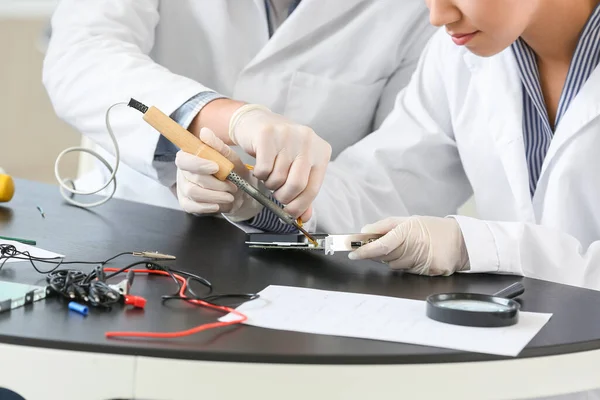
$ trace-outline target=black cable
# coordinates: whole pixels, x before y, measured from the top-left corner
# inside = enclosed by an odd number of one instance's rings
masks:
[[[114,272],[109,273],[105,275],[105,279],[107,280],[132,268],[138,265],[147,265],[145,266],[151,265],[158,269],[163,269],[160,265],[150,261],[144,260],[140,261],[137,261],[127,265],[121,268]],[[96,277],[94,275],[92,278]],[[152,268],[148,268],[146,269],[150,269]]]
[[[122,252],[105,260],[101,261],[54,261],[58,259],[64,260],[62,257],[46,257],[48,258],[32,256],[28,251],[22,252],[17,250],[15,246],[11,244],[0,244],[0,258],[14,258],[22,260],[28,261],[32,259],[41,262],[49,263],[68,264],[105,264],[115,259],[124,255],[132,255],[134,252]],[[19,256],[25,255],[25,258],[19,257]]]
[[[210,302],[224,298],[241,298],[251,300],[255,299],[259,297],[259,295],[254,293],[247,293],[219,294],[213,294],[213,286],[209,281],[202,277],[193,274],[186,271],[171,269],[174,272],[180,275],[187,276],[186,283],[187,290],[189,291],[192,296],[194,300],[200,300]],[[192,280],[198,282],[209,289],[209,292],[204,296],[198,296],[193,290],[191,286]]]
[[[199,299],[208,303],[217,304],[216,301],[222,300],[228,298],[234,298],[243,300],[248,301],[256,299],[260,297],[258,293],[241,293],[237,294],[217,294],[209,296]]]
[[[200,276],[193,274],[189,272],[175,269],[171,269],[173,272],[188,278],[190,277],[193,278],[205,286],[209,288],[209,294],[212,293],[213,289],[212,283],[210,282],[206,279]]]
[[[83,302],[94,306],[108,308],[121,301],[122,294],[105,282],[110,279],[124,272],[131,272],[134,266],[143,265],[150,270],[160,270],[165,272],[170,276],[177,286],[177,290],[174,294],[161,296],[163,302],[169,300],[198,300],[213,304],[217,301],[226,298],[237,298],[251,301],[260,295],[251,293],[233,294],[214,294],[211,282],[201,276],[185,271],[171,268],[148,260],[136,261],[108,274],[103,270],[106,264],[124,255],[133,255],[133,252],[122,252],[102,261],[66,261],[61,257],[46,258],[32,256],[28,251],[20,252],[14,245],[6,244],[0,244],[0,272],[8,260],[12,258],[29,262],[38,273],[45,274],[48,285],[54,293],[71,300]],[[63,265],[73,265],[71,264],[96,265],[93,271],[86,273],[73,269],[57,269]],[[174,273],[186,278],[186,290],[191,296],[184,297],[180,295],[182,285],[174,275]],[[191,287],[192,282],[196,282],[207,288],[208,292],[203,296],[199,296]],[[35,262],[55,264],[54,268],[44,271],[36,266]]]
[[[46,280],[51,291],[62,297],[75,301],[79,301],[99,307],[109,307],[121,301],[121,293],[106,283],[108,277],[102,267],[108,263],[124,255],[133,255],[133,252],[122,252],[102,261],[66,261],[61,257],[34,257],[27,251],[20,251],[12,244],[0,244],[0,271],[9,259],[28,261],[37,272],[46,275]],[[61,266],[70,264],[91,265],[96,265],[95,269],[87,274],[81,271],[72,269],[57,269]],[[46,270],[39,269],[35,262],[54,264],[53,268]],[[133,265],[148,264],[150,261],[139,261],[125,268],[129,268]]]
[[[196,296],[193,292],[190,287],[190,281],[195,280],[200,283],[204,286],[208,288],[210,294],[212,291],[212,284],[205,279],[197,276],[193,274],[188,273],[184,271],[177,271],[178,274],[183,275],[192,275],[187,277],[186,282],[186,290],[190,292],[194,297],[184,297],[180,295],[181,285],[178,281],[178,289],[176,293],[172,295],[165,295],[161,296],[163,302],[170,300],[184,300],[189,302],[191,300],[201,300],[201,298]]]
[[[212,294],[213,290],[212,284],[204,278],[198,276],[184,271],[178,271],[173,269],[172,271],[180,275],[187,276],[186,283],[186,289],[190,294],[191,296],[184,297],[179,295],[179,291],[174,295],[168,295],[162,296],[163,301],[172,300],[183,300],[188,302],[195,300],[203,301],[214,305],[218,305],[216,301],[227,298],[236,298],[246,300],[252,300],[258,298],[259,294],[249,293],[244,293],[236,294],[238,293],[224,294]],[[209,293],[204,296],[198,296],[191,287],[192,281],[196,281],[209,289]]]
[[[85,265],[96,265],[98,264],[103,265],[115,259],[124,255],[132,255],[134,252],[123,252],[111,257],[111,258],[101,261],[64,261],[64,258],[60,257],[48,257],[48,258],[32,256],[28,251],[20,252],[13,244],[0,244],[0,258],[2,261],[0,264],[0,272],[9,259],[15,259],[23,261],[29,261],[33,268],[40,274],[48,274],[58,269],[62,265],[82,264]],[[41,270],[36,266],[35,262],[54,264],[56,265],[54,267],[46,271]]]
[[[121,268],[118,270],[107,275],[106,274],[106,279],[109,279],[117,275],[129,270],[134,267],[138,265],[145,265],[146,269],[153,270],[161,270],[167,272],[176,284],[178,288],[177,294],[181,288],[181,284],[179,282],[168,267],[149,261],[139,261],[134,263],[133,263]],[[203,277],[199,279],[204,279]]]
[[[195,277],[189,276],[186,280],[186,287],[187,291],[191,294],[192,298],[197,299],[201,298],[201,296],[199,296],[195,293],[191,287],[191,282],[194,281],[198,281],[206,287],[203,282],[199,280]],[[212,292],[212,285],[208,287],[209,289],[209,296]]]
[[[133,255],[133,252],[122,252],[110,258],[98,263],[103,265],[109,262],[114,260],[115,259],[124,255]]]

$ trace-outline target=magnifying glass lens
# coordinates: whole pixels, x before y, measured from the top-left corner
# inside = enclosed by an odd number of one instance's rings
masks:
[[[503,305],[490,302],[486,302],[477,300],[446,300],[438,303],[438,307],[448,308],[458,310],[470,311],[479,312],[496,312],[507,311],[509,308]]]

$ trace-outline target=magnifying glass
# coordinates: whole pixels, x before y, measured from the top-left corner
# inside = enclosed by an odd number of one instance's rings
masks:
[[[520,304],[513,299],[525,292],[522,283],[517,282],[491,295],[471,293],[446,293],[430,295],[426,300],[427,305],[426,314],[429,318],[441,322],[457,325],[477,327],[500,327],[513,325],[518,322]]]

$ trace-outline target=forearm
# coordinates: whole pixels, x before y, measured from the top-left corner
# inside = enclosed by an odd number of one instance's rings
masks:
[[[201,128],[205,127],[211,129],[222,141],[228,145],[234,145],[229,136],[229,123],[234,112],[246,103],[226,98],[220,98],[210,102],[203,107],[193,119],[188,129],[198,138]]]

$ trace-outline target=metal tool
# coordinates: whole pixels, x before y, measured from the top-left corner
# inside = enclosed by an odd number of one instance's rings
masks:
[[[457,325],[479,327],[500,327],[513,325],[518,322],[520,304],[513,299],[524,293],[524,286],[519,281],[491,295],[472,293],[443,293],[429,296],[426,301],[427,305],[426,314],[429,318],[441,322]]]
[[[132,286],[135,274],[133,269],[129,269],[127,272],[126,278],[116,284],[112,284],[108,286],[110,287],[119,292],[120,292],[120,294],[124,296],[129,294],[131,287]]]
[[[327,255],[331,255],[337,252],[343,252],[352,251],[381,237],[381,234],[354,234],[340,235],[318,234],[314,235],[314,243],[301,235],[295,235],[259,233],[251,233],[246,235],[246,244],[251,248],[290,250],[313,250],[322,251]]]
[[[153,259],[171,260],[175,260],[176,258],[175,256],[156,252],[145,251],[141,251],[139,252],[133,252],[132,255],[134,256]]]
[[[266,196],[233,171],[234,167],[233,163],[217,151],[207,145],[157,108],[153,106],[149,107],[134,99],[131,99],[127,105],[143,113],[143,119],[165,137],[183,151],[214,162],[219,166],[219,171],[213,175],[220,180],[226,179],[230,181],[276,215],[286,224],[292,225],[305,235],[306,238],[314,244],[314,238],[302,227],[302,223],[289,214],[280,206]]]

